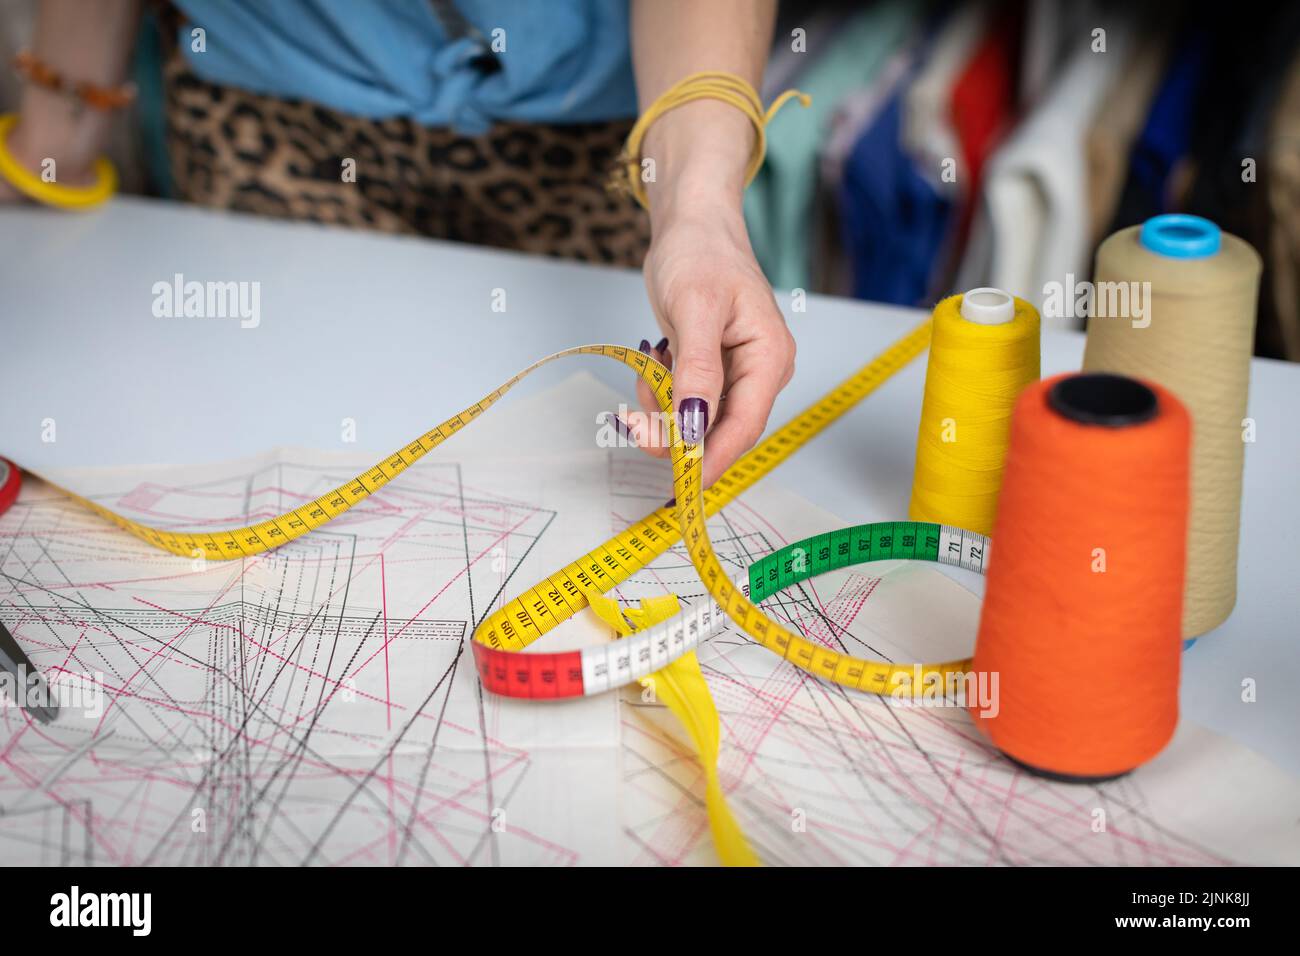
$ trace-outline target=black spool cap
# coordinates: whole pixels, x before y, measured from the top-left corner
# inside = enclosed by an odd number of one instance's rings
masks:
[[[1095,776],[1065,774],[1040,768],[1023,762],[1003,751],[1003,755],[1012,763],[1023,770],[1035,776],[1054,782],[1076,784],[1092,785],[1109,782],[1122,778],[1132,771],[1127,770],[1112,774]]]
[[[1114,428],[1122,428],[1148,421],[1156,416],[1158,409],[1157,396],[1152,389],[1137,380],[1124,376],[1106,373],[1083,373],[1061,379],[1048,392],[1048,403],[1052,409],[1065,418],[1082,423]]]

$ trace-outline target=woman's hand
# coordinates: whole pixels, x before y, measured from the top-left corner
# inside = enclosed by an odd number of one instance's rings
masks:
[[[654,235],[644,269],[649,300],[669,347],[651,354],[674,370],[673,394],[679,428],[687,441],[696,441],[706,432],[703,482],[707,488],[762,436],[775,398],[794,373],[795,344],[752,251],[738,202],[724,195],[682,195],[656,209]],[[638,443],[655,456],[667,454],[666,442],[652,428],[633,428]],[[638,396],[652,422],[659,409],[647,385],[638,382]]]
[[[741,210],[745,179],[756,139],[750,120],[735,105],[712,99],[696,99],[660,114],[646,131],[639,158],[650,161],[646,184],[653,238],[644,268],[650,303],[669,346],[654,356],[674,368],[673,396],[679,426],[688,442],[708,433],[704,447],[703,480],[708,487],[762,435],[776,395],[793,375],[795,345],[750,246]],[[759,85],[774,29],[776,0],[632,0],[631,33],[639,99],[643,112],[672,85],[698,71],[723,71]],[[633,433],[652,453],[665,454],[661,437],[645,425]],[[659,411],[647,386],[638,383],[638,394],[652,421]]]

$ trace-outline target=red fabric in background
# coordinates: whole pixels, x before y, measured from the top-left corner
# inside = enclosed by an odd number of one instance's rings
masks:
[[[962,150],[967,181],[963,185],[956,246],[958,250],[964,248],[980,188],[983,169],[990,155],[1013,126],[1016,116],[1016,96],[1023,24],[1022,10],[1017,2],[997,14],[989,31],[957,78],[950,96],[949,104],[951,120]]]

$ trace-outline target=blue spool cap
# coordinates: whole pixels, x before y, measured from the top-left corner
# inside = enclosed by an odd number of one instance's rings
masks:
[[[1139,237],[1142,245],[1153,252],[1173,258],[1192,259],[1209,257],[1219,252],[1221,245],[1221,231],[1215,223],[1202,217],[1186,214],[1163,214],[1148,219],[1141,228]]]
[[[1141,228],[1139,238],[1141,245],[1156,253],[1173,258],[1186,259],[1206,258],[1217,254],[1221,247],[1221,231],[1215,223],[1202,217],[1188,214],[1163,214],[1148,219]],[[1183,650],[1187,651],[1197,642],[1195,637],[1183,641]]]

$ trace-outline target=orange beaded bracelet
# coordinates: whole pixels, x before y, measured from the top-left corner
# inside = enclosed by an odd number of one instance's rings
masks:
[[[103,112],[125,107],[135,99],[136,85],[128,82],[116,87],[103,87],[84,82],[73,83],[66,80],[61,73],[27,51],[22,51],[14,56],[13,66],[16,73],[26,81],[50,91],[73,98],[80,104]]]

